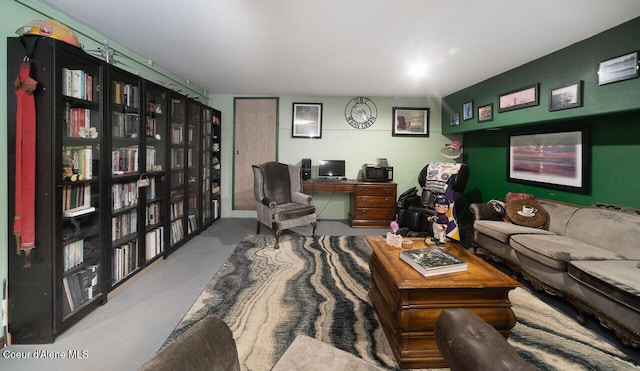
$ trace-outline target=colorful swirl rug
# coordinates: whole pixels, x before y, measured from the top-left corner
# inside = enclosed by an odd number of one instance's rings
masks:
[[[242,369],[254,371],[270,369],[297,334],[305,334],[349,352],[388,369],[397,370],[397,364],[367,296],[370,279],[368,264],[371,250],[363,236],[321,236],[316,240],[293,233],[286,233],[281,240],[279,249],[273,250],[273,237],[269,235],[249,235],[239,244],[230,258],[214,276],[167,340],[165,346],[200,319],[210,314],[216,314],[229,325],[234,334]],[[518,288],[509,294],[518,321],[509,340],[520,355],[540,370],[628,370],[640,367],[625,354],[590,330],[538,299],[525,288]]]

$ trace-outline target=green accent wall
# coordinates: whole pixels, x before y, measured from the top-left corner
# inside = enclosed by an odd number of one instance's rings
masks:
[[[442,102],[442,134],[463,134],[463,161],[469,165],[471,174],[466,190],[469,202],[485,202],[491,199],[503,199],[506,192],[524,192],[531,193],[540,198],[548,198],[583,205],[598,203],[608,203],[640,209],[640,78],[598,86],[598,62],[640,50],[640,17],[561,50],[486,80],[445,97]],[[543,187],[507,182],[508,143],[510,134],[537,130],[554,131],[577,125],[587,125],[590,133],[589,192],[585,194],[561,191]],[[539,105],[497,114],[497,95],[529,85],[539,83]],[[583,107],[549,112],[549,89],[569,84],[579,80],[583,82]],[[494,103],[494,121],[477,123],[477,106]],[[474,103],[474,119],[462,121],[462,105],[470,100]],[[454,127],[449,124],[450,114],[460,113],[460,124]]]

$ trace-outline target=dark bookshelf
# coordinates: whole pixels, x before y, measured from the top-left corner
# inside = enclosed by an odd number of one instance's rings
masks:
[[[109,294],[152,263],[167,256],[213,222],[213,183],[220,180],[214,175],[215,137],[219,142],[219,111],[105,62],[75,47],[54,39],[35,36],[38,40],[31,62],[31,76],[39,83],[34,95],[36,106],[36,246],[31,252],[31,265],[27,267],[24,253],[18,255],[13,231],[15,183],[16,127],[10,124],[8,128],[9,240],[9,307],[8,320],[13,342],[19,344],[51,343],[60,334],[100,305],[106,304]],[[14,81],[26,52],[19,37],[7,39],[7,81]],[[11,83],[7,88],[9,124],[16,122],[16,96]]]

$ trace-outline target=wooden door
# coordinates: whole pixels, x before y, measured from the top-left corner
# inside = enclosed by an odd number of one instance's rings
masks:
[[[234,123],[235,127],[234,140],[234,179],[233,210],[256,210],[256,203],[253,193],[253,174],[251,169],[252,165],[276,160],[276,146],[278,102],[278,98],[234,98]]]

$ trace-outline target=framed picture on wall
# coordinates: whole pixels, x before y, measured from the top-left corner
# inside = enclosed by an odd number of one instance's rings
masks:
[[[458,126],[460,121],[459,113],[453,113],[455,114],[451,114],[450,119],[450,126]]]
[[[415,108],[393,107],[393,119],[392,136],[408,136],[429,137],[429,108]]]
[[[578,81],[567,85],[549,89],[549,111],[563,110],[582,106],[582,91],[583,81]]]
[[[492,103],[478,107],[478,122],[483,122],[492,121],[493,119],[493,103]]]
[[[463,106],[463,120],[468,120],[473,119],[473,101],[469,101],[471,102],[464,103]]]
[[[539,83],[535,84],[511,91],[498,95],[498,112],[504,112],[539,105],[539,92],[538,94]]]
[[[603,85],[628,79],[638,77],[638,51],[636,51],[625,55],[600,62],[598,70],[598,81],[599,85]]]
[[[562,131],[544,132],[533,132],[522,134],[512,134],[509,138],[508,165],[507,173],[508,181],[579,193],[587,193],[589,189],[588,179],[589,153],[588,128],[567,129]]]
[[[297,103],[293,102],[292,123],[292,137],[297,138],[322,138],[322,110],[323,106],[322,103]]]

